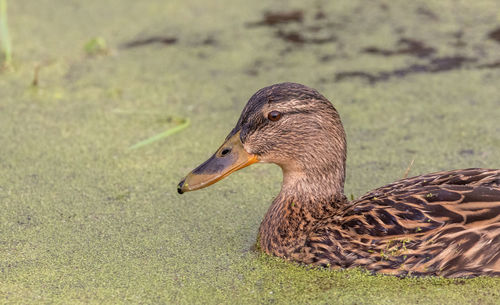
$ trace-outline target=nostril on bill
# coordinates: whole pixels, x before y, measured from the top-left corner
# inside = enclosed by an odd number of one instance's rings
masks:
[[[221,155],[222,156],[224,156],[231,152],[231,148],[224,148],[226,149],[222,150]]]

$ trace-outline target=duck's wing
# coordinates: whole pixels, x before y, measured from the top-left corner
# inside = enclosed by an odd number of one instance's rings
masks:
[[[437,173],[401,180],[373,191],[353,202],[351,207],[347,209],[339,224],[341,232],[347,233],[344,239],[357,244],[345,257],[352,257],[351,266],[362,265],[371,270],[384,273],[399,274],[431,274],[453,277],[464,276],[491,275],[500,276],[500,170],[470,169]]]
[[[452,224],[460,225],[464,228],[482,227],[491,224],[500,224],[500,170],[480,169],[467,169],[441,172],[400,180],[386,186],[377,189],[352,202],[351,208],[347,209],[344,215],[342,225],[344,229],[353,230],[356,234],[378,236],[420,234]]]

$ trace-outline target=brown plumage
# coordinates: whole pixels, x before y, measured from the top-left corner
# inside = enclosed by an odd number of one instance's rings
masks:
[[[282,83],[261,89],[251,97],[226,141],[212,157],[189,174],[178,186],[179,193],[205,187],[254,162],[268,162],[278,164],[283,170],[282,189],[271,205],[259,229],[258,244],[264,252],[301,263],[339,268],[362,267],[373,272],[397,275],[439,275],[449,277],[467,277],[483,275],[500,276],[500,169],[468,169],[439,172],[400,180],[372,191],[350,203],[343,194],[346,153],[345,134],[338,113],[329,101],[315,90],[300,84]]]

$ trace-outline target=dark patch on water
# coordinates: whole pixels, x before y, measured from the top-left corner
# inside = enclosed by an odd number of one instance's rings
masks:
[[[316,11],[315,18],[317,20],[325,19],[326,18],[326,14],[322,11],[320,9],[317,13]]]
[[[500,68],[500,61],[497,61],[495,62],[483,64],[477,66],[478,69],[491,69]]]
[[[293,43],[296,44],[322,44],[331,42],[335,42],[337,40],[336,36],[332,35],[328,37],[321,38],[317,37],[307,37],[299,32],[297,31],[284,31],[280,30],[277,32],[277,36],[283,40],[287,42]]]
[[[427,8],[423,7],[419,7],[418,9],[417,7],[416,13],[419,15],[426,17],[431,20],[435,21],[439,20],[438,15],[437,16],[434,12]]]
[[[251,67],[245,70],[244,73],[251,76],[255,76],[254,77],[259,75],[259,67],[260,69],[263,65],[263,61],[259,59],[255,60]]]
[[[327,55],[323,55],[318,59],[322,62],[325,62],[330,61],[338,57],[337,55],[333,54],[325,54]]]
[[[296,31],[290,31],[288,32],[282,31],[281,30],[277,32],[277,36],[285,41],[295,43],[301,44],[306,42],[306,40],[302,34]]]
[[[474,155],[474,150],[472,149],[462,149],[464,150],[460,150],[459,153],[460,155],[465,156],[470,155]]]
[[[488,36],[489,38],[494,40],[500,43],[500,28],[498,28],[494,30],[489,33]]]
[[[208,37],[204,39],[201,43],[202,45],[213,46],[217,45],[218,43],[216,39],[212,37]]]
[[[348,71],[336,73],[335,77],[335,81],[341,81],[350,78],[363,78],[372,84],[381,81],[386,81],[394,77],[404,77],[411,74],[424,73],[436,73],[448,71],[462,68],[467,63],[475,62],[477,59],[461,56],[457,56],[453,57],[444,57],[432,59],[426,64],[414,64],[403,68],[390,71],[385,71],[374,73],[369,73],[362,71]]]
[[[313,24],[303,25],[305,17],[304,11],[300,10],[283,11],[279,12],[265,12],[261,21],[251,23],[247,23],[247,27],[264,26],[277,28],[275,35],[283,41],[298,46],[308,44],[323,44],[337,41],[336,35],[330,33],[324,34],[319,34],[317,33],[330,26],[318,20],[326,19],[326,14],[321,11],[319,8],[312,20],[316,22]],[[298,24],[292,30],[288,26],[292,23]],[[317,24],[318,21],[322,24]]]
[[[286,47],[279,52],[280,56],[283,56],[293,51],[293,48],[289,46]]]
[[[433,48],[424,44],[423,42],[417,40],[406,38],[401,38],[397,44],[398,48],[392,50],[388,49],[383,49],[375,47],[368,47],[363,50],[363,52],[376,55],[387,56],[404,55],[408,55],[415,56],[420,58],[427,57],[433,54],[436,50]]]
[[[302,10],[293,10],[292,11],[276,12],[268,12],[264,13],[263,20],[256,22],[246,24],[249,26],[274,26],[282,24],[291,23],[293,22],[302,23],[304,15]]]
[[[384,3],[381,3],[379,6],[380,9],[385,12],[389,11],[389,9],[390,9],[388,5]]]
[[[255,77],[259,75],[259,72],[257,68],[249,68],[244,71],[247,75]]]
[[[152,44],[158,44],[169,45],[177,43],[178,39],[176,37],[162,36],[153,36],[151,37],[138,39],[127,42],[122,45],[123,48],[132,48],[144,46]]]
[[[429,72],[433,73],[447,71],[461,68],[465,63],[470,62],[474,62],[477,60],[474,58],[459,56],[455,56],[453,57],[446,57],[436,58],[431,60],[430,65],[426,66],[427,67],[423,70],[427,70],[423,72]]]
[[[370,83],[374,83],[378,81],[382,80],[380,74],[379,76],[365,72],[359,71],[345,71],[347,72],[342,72],[336,73],[335,77],[335,81],[339,82],[349,78],[361,78],[365,79]]]
[[[500,68],[500,60],[479,63],[479,58],[464,56],[457,52],[453,55],[437,57],[438,51],[438,45],[430,46],[425,42],[418,39],[401,36],[404,30],[395,33],[399,39],[394,46],[388,48],[373,46],[367,46],[359,52],[375,56],[391,57],[396,56],[411,56],[420,60],[392,70],[372,71],[357,70],[351,71],[340,71],[334,75],[334,81],[338,82],[354,78],[364,79],[371,84],[396,78],[402,78],[412,74],[438,73],[466,68],[471,69],[495,69]],[[318,54],[318,61],[325,62],[341,58],[346,56],[342,42],[337,35],[337,31],[342,30],[343,24],[350,21],[341,18],[334,21],[328,19],[328,15],[318,6],[311,14],[304,10],[289,10],[269,12],[265,12],[261,20],[253,23],[248,23],[246,27],[264,26],[273,28],[276,38],[286,43],[285,47],[278,51],[281,57],[299,48],[307,47],[308,45],[334,43],[338,52],[331,54]],[[463,28],[451,33],[451,39],[445,42],[458,49],[467,46]],[[439,15],[425,7],[418,7],[414,13],[431,22],[439,21]],[[261,68],[256,64],[243,71],[248,75],[255,76],[259,75]],[[488,37],[500,43],[500,28],[488,33]],[[383,11],[390,11],[390,6],[383,5],[379,8]],[[333,79],[322,77],[319,82],[328,82]],[[347,55],[352,55],[350,50]]]
[[[461,29],[453,34],[453,39],[454,37],[455,41],[451,43],[451,45],[457,48],[462,48],[466,46],[467,45],[465,41],[463,39],[464,33]]]

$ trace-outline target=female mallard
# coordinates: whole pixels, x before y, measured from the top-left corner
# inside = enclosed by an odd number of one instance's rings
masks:
[[[362,267],[374,272],[398,275],[439,275],[449,277],[464,277],[484,275],[500,276],[500,169],[469,169],[439,172],[401,180],[375,190],[349,203],[343,193],[345,174],[346,148],[345,133],[338,113],[329,101],[314,89],[296,83],[281,83],[261,89],[250,98],[235,127],[215,154],[189,174],[178,185],[178,193],[199,189],[211,185],[235,171],[257,162],[275,163],[283,169],[283,181],[281,191],[274,200],[260,227],[258,242],[261,249],[267,253],[302,263],[337,268]]]

